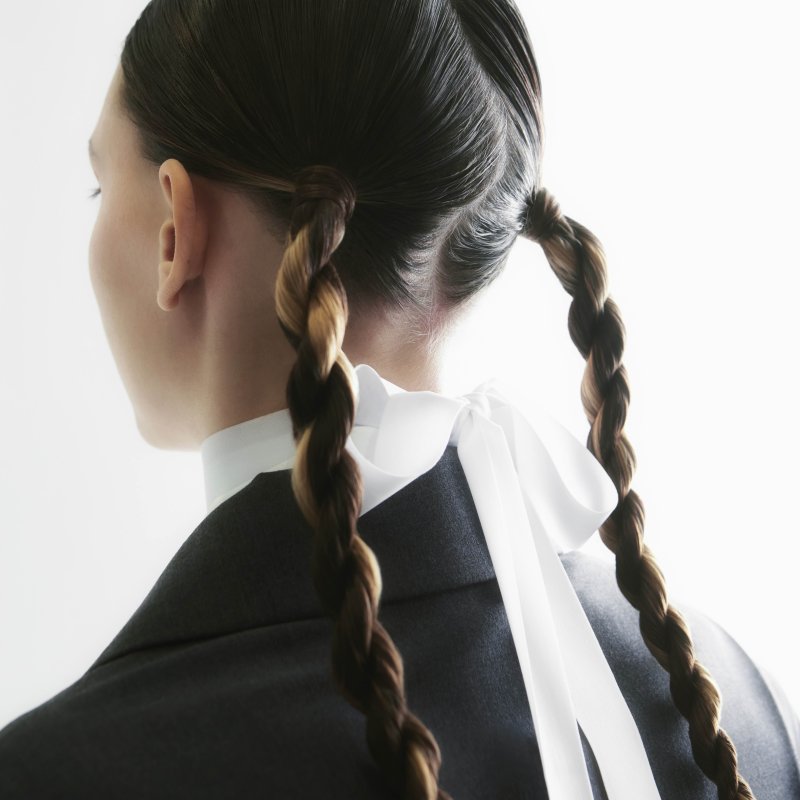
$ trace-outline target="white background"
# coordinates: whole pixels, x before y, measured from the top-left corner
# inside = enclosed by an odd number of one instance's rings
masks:
[[[632,484],[646,506],[646,538],[665,574],[671,599],[698,607],[725,627],[754,658],[781,681],[795,708],[800,710],[800,655],[797,642],[798,576],[797,357],[799,131],[796,96],[799,61],[789,3],[674,2],[664,9],[641,3],[572,1],[522,3],[542,76],[546,125],[544,185],[557,196],[564,213],[589,227],[605,246],[612,295],[620,306],[627,331],[624,359],[632,387],[626,430],[640,463]],[[86,199],[95,182],[85,152],[124,38],[144,2],[51,2],[6,7],[0,27],[0,95],[3,180],[0,186],[0,502],[0,727],[78,679],[130,616],[178,547],[205,515],[200,454],[156,451],[140,440],[129,404],[106,343],[88,277],[87,248],[98,201]],[[569,300],[536,244],[519,239],[506,272],[451,344],[446,390],[462,394],[492,374],[514,395],[534,397],[584,442],[588,428],[578,393],[584,362],[566,332]],[[596,535],[588,548],[612,559]]]

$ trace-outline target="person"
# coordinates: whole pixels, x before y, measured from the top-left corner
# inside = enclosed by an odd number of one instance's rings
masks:
[[[539,73],[522,15],[511,0],[351,0],[320,2],[151,0],[127,36],[89,147],[102,198],[90,245],[90,273],[105,331],[143,438],[155,448],[202,451],[208,512],[120,632],[78,682],[0,729],[0,797],[339,798],[785,798],[800,797],[796,714],[778,687],[725,630],[696,608],[680,611],[668,601],[664,577],[644,538],[644,505],[630,485],[637,460],[623,429],[629,397],[620,310],[608,293],[604,252],[593,232],[565,214],[541,181],[543,122]],[[501,272],[519,234],[537,241],[572,301],[568,332],[587,364],[580,392],[592,430],[583,451],[539,415],[527,415],[484,385],[469,397],[449,398],[441,392],[442,345],[458,319]],[[574,539],[573,520],[583,537],[597,528],[617,567],[566,545],[555,554],[543,533]],[[556,468],[561,457],[583,470],[574,485]],[[592,672],[567,656],[578,652],[601,658]],[[585,502],[568,491],[572,486],[599,491]],[[589,623],[581,635],[559,622]]]

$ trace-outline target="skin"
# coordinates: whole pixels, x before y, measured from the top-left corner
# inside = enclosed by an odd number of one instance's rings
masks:
[[[89,247],[90,278],[111,350],[132,405],[140,435],[154,447],[173,450],[198,450],[204,438],[219,430],[286,407],[285,388],[296,354],[278,325],[273,291],[285,247],[268,232],[267,221],[236,194],[214,182],[189,174],[178,159],[167,159],[158,168],[140,156],[136,128],[117,104],[123,74],[118,64],[91,138],[96,157],[90,158],[100,191],[98,212]],[[415,343],[408,335],[409,323],[372,314],[356,319],[351,311],[342,348],[354,366],[365,362],[390,381],[406,389],[440,391],[440,351],[425,337]]]

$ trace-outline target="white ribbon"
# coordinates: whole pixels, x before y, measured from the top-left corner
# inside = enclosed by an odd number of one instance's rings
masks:
[[[452,397],[432,391],[407,391],[384,379],[366,363],[354,367],[358,380],[355,425],[375,428],[371,443],[362,451],[351,435],[345,445],[360,467],[363,482],[362,515],[437,464],[448,444],[454,444],[474,500],[506,610],[530,706],[550,800],[594,800],[576,722],[580,725],[595,754],[609,800],[661,800],[639,731],[557,553],[579,548],[613,511],[619,501],[615,485],[592,453],[553,417],[539,408],[524,415],[501,394],[492,378],[462,397]]]

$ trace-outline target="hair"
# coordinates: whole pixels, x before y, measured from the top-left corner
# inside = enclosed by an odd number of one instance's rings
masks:
[[[274,292],[279,323],[297,354],[285,391],[297,448],[291,483],[298,505],[314,531],[311,569],[315,590],[332,624],[331,669],[337,690],[366,717],[366,741],[390,788],[405,798],[451,798],[437,782],[442,756],[434,735],[407,705],[402,657],[378,617],[382,585],[378,560],[356,531],[362,495],[361,475],[345,445],[354,423],[356,375],[341,346],[349,315],[377,308],[401,318],[421,341],[434,341],[451,317],[499,275],[519,234],[538,242],[558,279],[572,298],[568,318],[569,335],[586,361],[580,395],[591,427],[586,444],[618,488],[619,504],[599,529],[602,540],[615,557],[618,589],[639,613],[639,628],[646,646],[668,674],[672,701],[686,720],[694,760],[724,798],[754,798],[738,769],[735,745],[720,726],[721,694],[711,674],[696,658],[687,620],[667,600],[664,576],[643,537],[645,510],[631,483],[637,460],[623,429],[631,394],[622,357],[626,331],[617,305],[608,294],[606,261],[602,245],[590,230],[565,214],[540,180],[543,133],[540,77],[524,21],[512,0],[151,0],[128,33],[122,49],[122,108],[137,127],[142,155],[154,164],[177,157],[190,173],[223,183],[246,196],[286,247]]]

